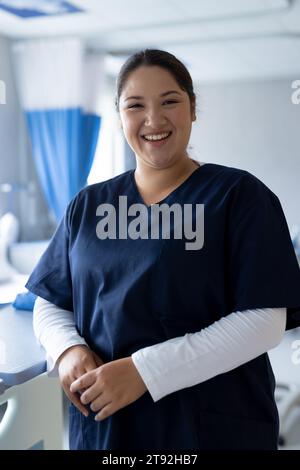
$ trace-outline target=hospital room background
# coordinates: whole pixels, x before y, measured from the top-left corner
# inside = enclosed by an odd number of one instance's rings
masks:
[[[0,0],[0,449],[68,449],[66,403],[57,378],[47,376],[44,350],[34,338],[32,327],[32,308],[34,300],[23,288],[29,274],[47,246],[69,200],[85,185],[105,180],[133,168],[136,163],[132,151],[123,138],[114,108],[114,90],[116,77],[121,65],[129,55],[143,47],[163,49],[175,54],[190,70],[197,92],[197,120],[193,126],[189,152],[193,159],[245,169],[261,179],[280,199],[287,221],[296,255],[300,258],[300,0],[140,0],[73,0],[69,2],[49,0]],[[300,449],[300,328],[286,333],[280,345],[269,352],[276,379],[276,397],[280,418],[280,449]]]

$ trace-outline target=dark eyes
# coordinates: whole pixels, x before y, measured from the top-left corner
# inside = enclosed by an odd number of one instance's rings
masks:
[[[162,103],[164,104],[168,104],[166,105],[171,104],[178,103],[177,101],[173,100],[167,100]],[[128,109],[140,107],[143,105],[140,104],[136,104],[129,106]]]
[[[138,104],[133,104],[135,105],[128,106],[128,109],[140,107],[142,105]]]

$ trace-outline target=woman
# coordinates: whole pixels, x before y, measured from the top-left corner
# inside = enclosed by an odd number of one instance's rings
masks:
[[[284,216],[278,199],[263,183],[246,171],[210,163],[200,164],[190,158],[187,151],[192,124],[196,119],[196,100],[190,75],[183,64],[171,54],[157,50],[145,50],[131,56],[123,66],[118,77],[116,105],[125,137],[136,156],[136,169],[82,190],[69,204],[64,218],[27,284],[28,289],[38,295],[34,315],[35,333],[47,352],[50,367],[57,366],[62,385],[70,401],[70,449],[139,449],[144,450],[213,449],[277,449],[278,417],[274,396],[274,379],[266,351],[279,344],[285,329],[299,326],[300,273]],[[159,220],[151,210],[155,208],[165,211]]]

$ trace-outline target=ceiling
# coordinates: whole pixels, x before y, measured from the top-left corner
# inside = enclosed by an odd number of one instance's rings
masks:
[[[69,0],[72,5],[83,11],[63,15],[43,16],[31,18],[20,18],[6,11],[0,10],[0,34],[13,39],[27,39],[66,36],[79,36],[83,38],[89,49],[107,53],[107,65],[111,73],[116,73],[127,55],[143,47],[152,47],[164,49],[177,55],[189,68],[194,79],[204,82],[231,80],[256,80],[285,77],[300,78],[300,0],[184,0],[90,0]],[[42,0],[0,0],[0,4],[22,4],[38,5]],[[56,0],[51,3],[62,3]],[[47,4],[52,0],[44,0]]]

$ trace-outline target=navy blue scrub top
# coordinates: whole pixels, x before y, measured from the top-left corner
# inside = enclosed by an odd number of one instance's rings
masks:
[[[34,293],[64,309],[74,311],[76,326],[91,348],[106,362],[129,356],[138,349],[200,330],[232,312],[258,308],[287,307],[287,329],[300,326],[300,271],[283,212],[277,196],[255,177],[246,171],[211,163],[206,164],[198,168],[160,203],[204,204],[204,246],[199,250],[186,250],[184,239],[163,239],[99,239],[96,234],[96,225],[100,219],[96,214],[97,207],[103,203],[113,204],[118,212],[119,195],[127,196],[127,204],[144,203],[136,186],[133,169],[107,181],[84,188],[71,202],[46,251],[31,275],[26,287]],[[263,354],[244,365],[192,387],[182,389],[154,402],[148,391],[138,400],[101,422],[95,422],[93,411],[86,419],[72,404],[70,408],[70,449],[140,450],[217,449],[276,449],[278,437],[278,415],[274,397],[274,378],[267,354]]]

